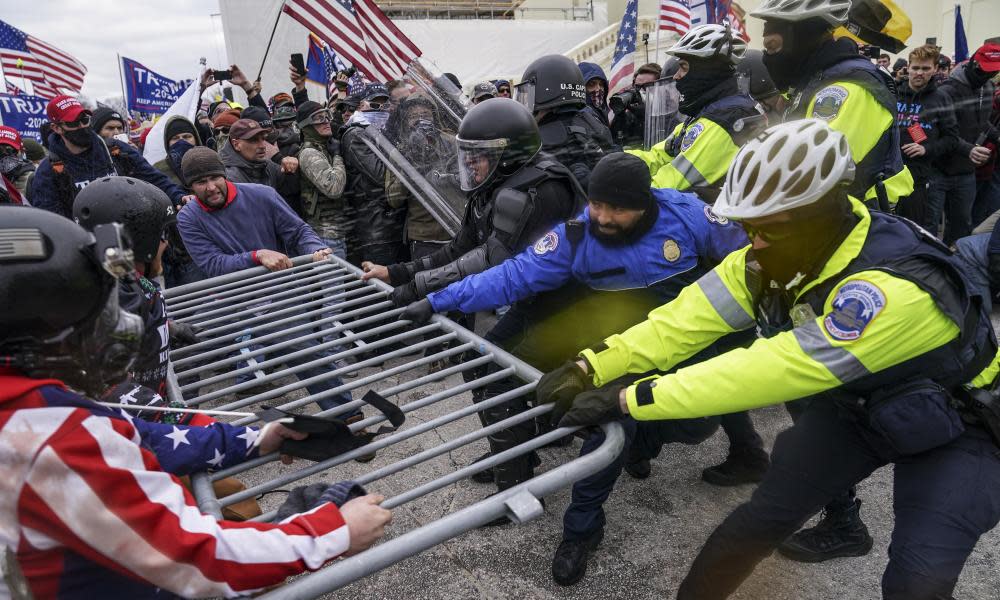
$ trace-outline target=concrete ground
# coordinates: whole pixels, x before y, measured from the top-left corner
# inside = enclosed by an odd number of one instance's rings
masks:
[[[521,526],[511,525],[472,531],[325,596],[329,598],[416,599],[573,599],[614,598],[645,599],[673,597],[680,582],[705,539],[733,508],[749,498],[752,486],[730,489],[713,487],[701,481],[700,470],[723,460],[726,450],[725,438],[721,431],[700,446],[669,446],[653,464],[653,476],[641,482],[623,475],[606,507],[608,521],[604,542],[591,558],[586,578],[574,587],[562,588],[552,581],[549,564],[561,537],[561,516],[569,501],[568,488],[546,498],[546,515]],[[814,565],[798,564],[775,555],[763,562],[733,598],[744,599],[877,599],[892,525],[891,466],[880,470],[859,486],[863,515],[876,544],[870,555]],[[494,488],[466,480],[396,509],[389,539],[486,497]],[[966,566],[954,597],[962,599],[991,600],[1000,598],[1000,528],[983,537]],[[478,419],[471,417],[381,451],[375,461],[364,465],[351,462],[306,482],[349,479],[478,428]],[[370,491],[392,496],[472,461],[488,448],[484,440],[368,486]],[[769,448],[776,434],[791,424],[783,407],[775,407],[753,412],[755,422]],[[420,410],[411,415],[404,428],[467,405],[469,393]],[[541,450],[544,471],[574,459],[581,440],[575,440],[572,447]],[[458,374],[394,398],[401,405],[462,382]],[[250,484],[268,479],[290,468],[273,463],[240,477]],[[277,507],[284,495],[273,493],[260,502],[267,508]],[[413,373],[387,378],[377,389],[414,377]],[[413,372],[422,376],[427,367],[420,367]],[[405,362],[394,359],[383,368]],[[362,375],[378,372],[370,367]]]

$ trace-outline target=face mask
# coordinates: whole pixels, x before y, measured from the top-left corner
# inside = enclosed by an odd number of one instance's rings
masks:
[[[82,127],[77,129],[65,131],[62,135],[66,140],[75,145],[84,148],[90,148],[92,144],[91,132],[89,127]]]
[[[15,154],[13,155],[5,155],[0,158],[0,172],[5,175],[9,174],[20,165],[22,164],[22,160]]]
[[[787,50],[783,50],[773,54],[764,54],[762,59],[764,64],[772,78],[777,89],[781,91],[786,91],[797,81],[801,66],[804,61],[804,57],[797,56],[792,52]]]
[[[275,143],[280,147],[286,146],[298,143],[300,137],[298,130],[294,127],[289,127],[278,130]]]
[[[708,97],[707,94],[728,78],[732,77],[733,69],[730,63],[717,60],[700,60],[690,59],[691,67],[687,74],[682,78],[676,81],[676,88],[682,97],[679,107],[682,112],[688,115],[695,115],[714,98]]]
[[[605,96],[604,91],[599,89],[599,90],[592,92],[587,93],[588,103],[592,106],[596,108],[602,108],[604,105]]]
[[[766,274],[779,284],[786,285],[794,281],[798,273],[807,274],[817,270],[828,257],[831,250],[846,234],[851,223],[848,208],[830,207],[829,212],[808,218],[803,218],[771,230],[772,234],[776,233],[780,238],[765,248],[752,250],[755,256]]]
[[[180,139],[169,147],[169,151],[168,154],[171,162],[177,172],[180,172],[181,161],[187,151],[194,147],[194,146],[184,139]]]
[[[966,75],[971,87],[974,89],[980,88],[988,82],[993,74],[984,72],[977,64],[970,62],[970,66],[966,68]]]

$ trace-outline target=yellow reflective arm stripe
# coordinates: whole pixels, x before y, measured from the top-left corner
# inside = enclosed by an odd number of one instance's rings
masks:
[[[883,181],[887,198],[891,207],[895,206],[901,197],[907,197],[913,193],[914,187],[914,181],[911,172],[905,164],[901,170]],[[876,187],[873,186],[866,190],[865,197],[866,201],[877,199],[877,194]]]
[[[749,294],[743,286],[746,248],[731,254],[711,272],[682,290],[675,300],[650,312],[646,320],[622,333],[605,339],[606,349],[598,353],[588,349],[579,354],[586,359],[594,372],[594,385],[600,386],[628,373],[642,373],[652,370],[666,371],[700,351],[722,336],[735,331],[749,328],[754,324]]]
[[[959,334],[959,328],[939,310],[931,297],[912,283],[880,271],[867,271],[852,276],[844,282],[861,279],[877,286],[886,296],[885,306],[866,327],[858,339],[846,342],[833,339],[825,331],[822,316],[802,326],[767,339],[759,339],[747,349],[738,348],[723,355],[690,366],[656,380],[652,390],[653,404],[638,406],[634,386],[629,387],[626,394],[631,415],[639,420],[690,418],[723,414],[786,402],[819,393],[903,362],[949,342]],[[826,313],[830,312],[839,284],[831,293],[825,304]]]
[[[855,163],[861,162],[878,142],[885,131],[893,125],[893,116],[866,90],[862,86],[848,82],[839,82],[827,87],[840,87],[849,92],[836,115],[826,122],[831,128],[845,134]],[[810,101],[806,114],[812,116],[816,97],[822,93],[821,89]]]
[[[971,381],[971,387],[982,388],[986,388],[990,386],[1000,373],[1000,352],[999,350],[989,365]]]
[[[666,146],[669,141],[679,130],[682,125],[677,125],[671,135],[667,139],[656,144],[650,150],[632,149],[625,152],[637,156],[645,162],[649,168],[651,177],[655,175],[660,169],[671,162],[673,158],[666,152]]]
[[[693,186],[711,185],[722,179],[739,149],[725,129],[716,123],[706,118],[699,118],[690,125],[687,131],[699,123],[704,127],[691,145],[653,175],[653,187],[683,190]]]

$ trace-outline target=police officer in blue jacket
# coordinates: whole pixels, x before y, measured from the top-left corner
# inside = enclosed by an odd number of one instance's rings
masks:
[[[418,322],[428,319],[432,313],[459,310],[467,313],[515,304],[489,334],[508,351],[543,371],[554,368],[574,356],[576,352],[644,319],[649,310],[668,302],[727,255],[749,243],[743,230],[716,215],[697,196],[668,189],[650,189],[650,171],[641,159],[626,153],[608,154],[595,166],[589,182],[587,208],[579,218],[557,226],[524,251],[498,265],[454,283],[409,306],[401,317]],[[584,577],[588,556],[602,540],[605,519],[602,507],[627,459],[625,451],[612,466],[574,485],[572,502],[565,515],[563,540],[553,559],[553,577],[560,585],[572,585]],[[656,456],[663,444],[674,442],[693,444],[701,442],[717,430],[719,418],[637,424],[629,419],[624,423],[636,456]],[[522,456],[496,468],[496,483],[502,489],[523,478],[506,476],[508,471],[525,472],[532,457]],[[533,431],[510,429],[490,437],[491,449],[496,453],[530,437]],[[747,413],[725,416],[738,421],[726,430],[748,429],[750,435],[756,435]],[[527,403],[514,401],[502,406],[505,413],[489,419],[494,422],[525,410]],[[595,429],[580,451],[585,454],[602,444],[603,435]],[[626,466],[635,477],[649,476],[648,461]]]

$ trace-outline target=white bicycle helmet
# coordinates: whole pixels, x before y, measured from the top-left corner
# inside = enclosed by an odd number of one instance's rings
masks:
[[[815,202],[836,186],[854,181],[855,165],[845,136],[818,119],[807,119],[775,125],[743,146],[729,168],[724,185],[712,211],[719,216],[739,220],[761,217],[809,205]]]
[[[665,52],[680,57],[710,58],[716,56],[728,56],[730,61],[735,65],[741,61],[747,50],[747,45],[745,41],[732,31],[731,26],[718,24],[708,24],[692,28]]]
[[[819,18],[825,21],[834,28],[843,25],[847,22],[852,0],[763,0],[758,7],[750,12],[751,16],[765,20],[772,19],[793,22],[801,21],[812,18]]]

